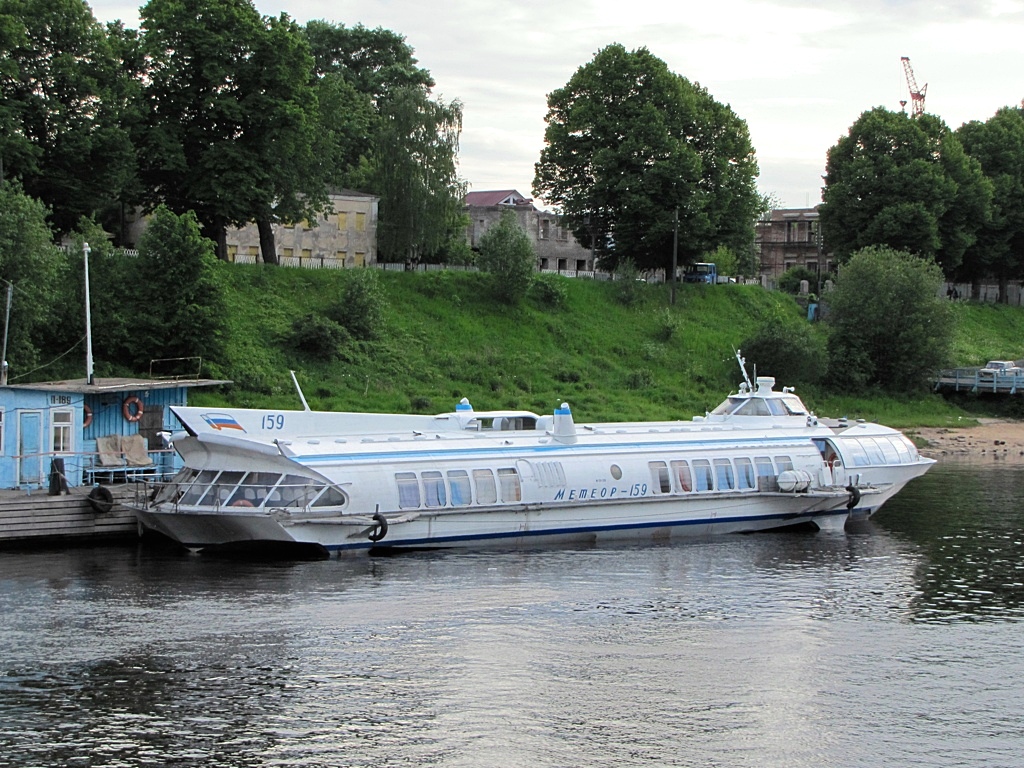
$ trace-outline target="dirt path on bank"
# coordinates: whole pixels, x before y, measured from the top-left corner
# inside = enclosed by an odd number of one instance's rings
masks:
[[[1024,464],[1024,421],[980,418],[977,426],[958,428],[909,428],[903,431],[920,445],[924,440],[927,444],[919,448],[922,454],[940,460],[984,460]]]

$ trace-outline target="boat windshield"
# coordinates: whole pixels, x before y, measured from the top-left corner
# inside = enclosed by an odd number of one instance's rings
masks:
[[[787,395],[768,397],[762,397],[746,395],[735,395],[729,397],[713,411],[711,415],[769,416],[806,416],[808,412],[800,399],[793,395]]]
[[[216,471],[185,468],[169,482],[163,485],[154,501],[158,503],[174,503],[180,505],[217,508],[225,506],[244,508],[267,508],[344,507],[348,497],[339,489],[316,479],[290,474],[284,475],[272,472]]]

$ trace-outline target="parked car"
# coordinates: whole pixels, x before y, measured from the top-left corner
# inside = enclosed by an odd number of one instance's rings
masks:
[[[983,367],[978,370],[979,377],[986,378],[994,378],[998,376],[1019,376],[1024,375],[1024,367],[1018,366],[1019,361],[994,360],[989,362]]]

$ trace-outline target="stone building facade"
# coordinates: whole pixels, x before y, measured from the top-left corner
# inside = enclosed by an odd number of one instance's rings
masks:
[[[755,224],[755,244],[760,256],[760,272],[763,277],[775,280],[786,271],[797,266],[802,266],[823,277],[834,270],[834,261],[830,253],[823,253],[821,242],[817,207],[794,209],[773,209],[767,217]]]
[[[478,249],[480,240],[490,227],[496,225],[505,210],[513,210],[520,226],[530,239],[538,258],[538,268],[542,271],[554,271],[570,273],[594,271],[594,258],[591,251],[582,247],[567,228],[562,225],[557,214],[537,209],[531,199],[526,198],[515,190],[498,190],[466,193],[466,211],[470,221],[467,231],[467,242],[474,250]]]
[[[375,264],[377,260],[377,226],[379,197],[350,190],[340,190],[329,195],[333,212],[320,215],[316,221],[307,221],[293,225],[275,224],[274,229],[276,250],[280,265],[287,266],[338,268],[361,267]],[[257,226],[253,223],[239,229],[229,229],[226,238],[229,262],[254,263],[259,260],[260,244]]]

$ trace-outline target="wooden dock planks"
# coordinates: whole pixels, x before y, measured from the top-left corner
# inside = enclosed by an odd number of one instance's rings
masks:
[[[90,488],[75,488],[70,495],[48,496],[45,490],[34,491],[30,494],[23,491],[0,491],[0,548],[15,546],[58,543],[82,543],[120,539],[134,539],[138,537],[138,526],[133,513],[121,503],[133,497],[135,492],[134,483],[118,486],[106,486],[113,494],[115,503],[108,514],[97,513],[86,498]]]

